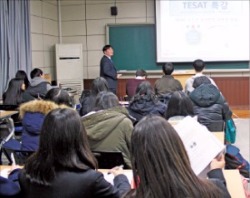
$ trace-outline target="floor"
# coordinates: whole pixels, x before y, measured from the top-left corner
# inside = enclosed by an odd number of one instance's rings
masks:
[[[234,145],[235,145],[240,148],[240,152],[244,158],[250,161],[250,118],[236,118],[238,119],[234,119],[236,125],[237,131],[236,137],[236,141]]]

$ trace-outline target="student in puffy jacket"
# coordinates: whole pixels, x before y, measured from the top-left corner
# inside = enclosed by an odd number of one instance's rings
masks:
[[[211,83],[210,79],[205,76],[195,78],[193,84],[194,90],[191,92],[189,96],[192,101],[194,105],[194,112],[198,117],[198,121],[202,124],[206,126],[210,131],[223,131],[225,120],[229,119],[232,117],[232,113],[227,102],[218,88],[212,84]]]
[[[131,167],[130,152],[129,153],[131,136],[133,128],[133,124],[125,107],[119,105],[119,101],[116,95],[111,92],[104,92],[99,93],[96,99],[95,110],[82,117],[82,121],[86,129],[89,143],[92,151],[120,151],[123,155],[125,162],[128,167]]]
[[[9,149],[29,151],[36,151],[38,148],[41,129],[45,116],[52,110],[58,108],[69,108],[70,102],[70,98],[68,93],[64,90],[57,88],[53,88],[48,92],[46,96],[45,95],[46,100],[33,100],[25,103],[20,106],[19,113],[20,118],[22,121],[22,129],[21,142],[14,139],[11,139],[3,145],[4,148]],[[8,152],[6,154],[9,159]]]
[[[167,108],[167,105],[159,101],[155,95],[152,87],[149,81],[143,81],[143,82],[139,84],[136,90],[136,93],[130,102],[129,106],[128,107],[129,114],[133,117],[138,121],[144,117],[145,116],[150,114],[162,116],[163,117],[165,112]]]

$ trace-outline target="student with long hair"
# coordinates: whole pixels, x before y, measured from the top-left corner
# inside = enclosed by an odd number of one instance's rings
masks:
[[[93,80],[90,91],[83,91],[81,96],[79,100],[81,105],[80,111],[79,112],[81,116],[83,116],[92,111],[93,109],[94,111],[95,101],[96,103],[96,98],[98,94],[99,93],[103,91],[108,91],[109,89],[107,81],[102,77],[97,77],[97,78]]]
[[[173,92],[169,101],[167,110],[165,113],[165,117],[167,120],[176,121],[182,120],[184,117],[189,116],[194,116],[194,111],[193,104],[191,100],[187,94],[182,91],[176,91],[174,92]]]
[[[26,89],[29,87],[30,83],[28,79],[27,73],[26,72],[22,70],[18,70],[16,73],[15,78],[23,79],[24,80],[25,88]]]
[[[24,102],[23,97],[23,93],[25,89],[24,79],[23,81],[23,79],[22,79],[15,78],[11,79],[8,85],[8,86],[7,90],[3,93],[3,104],[6,105],[14,105],[18,106],[22,103]]]
[[[189,158],[182,141],[177,133],[171,125],[163,118],[153,115],[144,117],[134,128],[131,139],[131,154],[132,166],[136,188],[136,192],[134,192],[134,197],[153,198],[176,198],[174,197],[183,198],[189,197],[196,198],[226,198],[230,196],[224,184],[225,183],[221,168],[223,168],[225,162],[222,156],[220,160],[214,159],[210,165],[211,170],[208,174],[208,178],[214,178],[210,180],[197,177],[191,167]]]
[[[144,81],[140,83],[136,89],[136,93],[130,102],[129,106],[128,107],[129,114],[133,117],[138,121],[143,117],[150,114],[162,116],[164,116],[165,110],[166,112],[167,105],[159,101],[155,95],[152,87],[149,81]]]
[[[29,158],[20,174],[19,179],[22,196],[27,198],[32,197],[46,197],[55,198],[59,197],[70,198],[75,197],[73,198],[83,197],[87,198],[98,197],[120,197],[120,195],[130,189],[130,186],[126,177],[127,176],[121,174],[115,175],[114,183],[114,187],[104,179],[103,175],[95,170],[97,167],[96,161],[91,152],[88,143],[86,132],[81,122],[80,117],[77,112],[71,109],[57,109],[50,112],[46,117],[42,128],[39,148],[37,152]]]

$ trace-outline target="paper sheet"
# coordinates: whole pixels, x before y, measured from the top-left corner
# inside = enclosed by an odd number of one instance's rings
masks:
[[[191,164],[193,171],[198,175],[209,165],[213,158],[214,158],[221,152],[222,152],[225,147],[207,128],[196,121],[196,119],[189,116],[180,121],[178,124],[177,123],[174,127],[182,140],[187,151]]]

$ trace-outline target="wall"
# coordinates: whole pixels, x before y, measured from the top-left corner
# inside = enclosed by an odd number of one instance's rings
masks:
[[[60,2],[62,26],[62,43],[83,43],[83,57],[84,79],[91,79],[96,78],[99,74],[99,63],[102,56],[102,47],[106,44],[106,24],[139,23],[154,23],[154,0],[76,0],[78,1],[70,0],[61,0]],[[110,11],[110,7],[116,5],[118,9],[118,16],[111,16]]]
[[[37,67],[42,69],[46,73],[50,73],[53,80],[55,77],[55,50],[54,45],[59,42],[58,31],[58,17],[57,4],[57,0],[30,0],[30,6],[31,32],[32,54],[32,66],[33,68]]]

